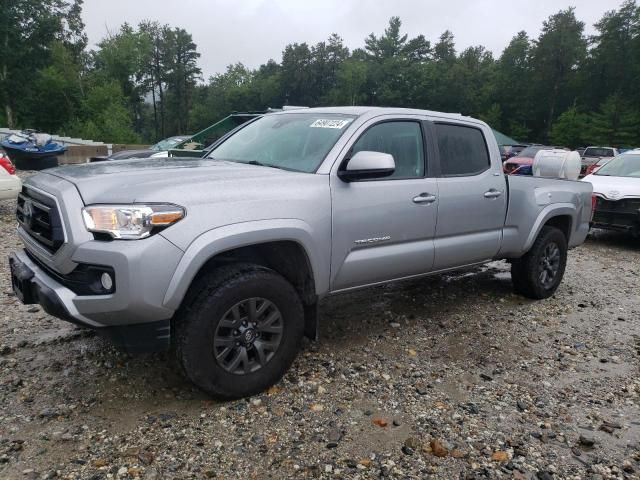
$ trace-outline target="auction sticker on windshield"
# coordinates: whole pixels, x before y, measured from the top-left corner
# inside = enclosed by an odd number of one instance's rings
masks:
[[[309,126],[312,128],[324,128],[341,129],[351,122],[351,119],[342,120],[332,119],[317,119]]]

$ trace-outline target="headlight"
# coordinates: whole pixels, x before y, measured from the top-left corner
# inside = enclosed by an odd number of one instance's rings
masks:
[[[101,205],[89,206],[82,209],[83,220],[88,231],[96,233],[105,233],[116,239],[129,240],[141,239],[150,236],[154,230],[167,227],[184,218],[185,212],[183,208],[175,205],[165,204],[161,205]]]

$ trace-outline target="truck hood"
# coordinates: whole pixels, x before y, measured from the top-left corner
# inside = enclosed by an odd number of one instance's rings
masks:
[[[158,158],[148,159],[113,161],[63,166],[48,170],[44,173],[64,179],[74,184],[81,195],[85,204],[106,203],[175,202],[194,197],[196,192],[207,192],[209,196],[216,190],[226,190],[231,186],[235,189],[256,189],[286,181],[295,181],[300,176],[308,176],[309,174],[285,171],[273,168],[207,159]]]
[[[585,177],[582,181],[590,182],[593,186],[593,192],[603,196],[608,199],[615,200],[626,197],[640,197],[640,178],[624,177],[618,177],[592,174]]]

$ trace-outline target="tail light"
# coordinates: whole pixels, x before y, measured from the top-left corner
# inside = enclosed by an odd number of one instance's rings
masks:
[[[9,158],[1,154],[0,155],[0,167],[4,168],[10,175],[14,175],[16,172],[16,170],[14,166]]]
[[[591,216],[590,221],[592,221],[594,216],[597,202],[597,196],[594,194],[592,194],[591,211]]]

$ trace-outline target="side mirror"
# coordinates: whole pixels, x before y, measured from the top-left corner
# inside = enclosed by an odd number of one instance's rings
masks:
[[[346,167],[338,171],[338,176],[343,182],[348,182],[386,177],[392,175],[395,170],[395,162],[393,156],[385,153],[370,151],[360,151],[348,160]]]

